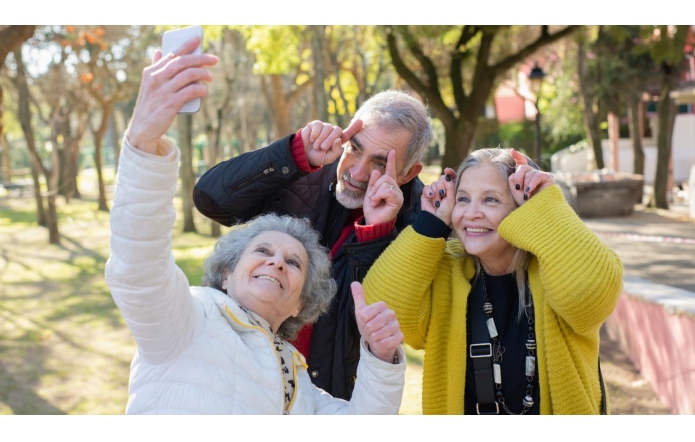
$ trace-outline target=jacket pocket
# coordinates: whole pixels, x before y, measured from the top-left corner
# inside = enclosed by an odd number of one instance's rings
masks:
[[[351,395],[355,385],[356,381],[357,370],[360,358],[359,356],[357,357],[351,358],[344,360],[344,367],[346,383],[348,388]]]
[[[261,178],[270,174],[276,170],[272,164],[271,165],[259,172],[243,181],[234,187],[234,191],[242,189],[253,183]]]

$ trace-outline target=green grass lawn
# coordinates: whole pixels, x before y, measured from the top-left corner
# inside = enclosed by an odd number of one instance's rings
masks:
[[[48,231],[36,224],[34,197],[14,197],[0,194],[0,414],[123,414],[127,401],[129,367],[136,345],[111,297],[103,277],[104,266],[108,258],[109,214],[98,210],[91,186],[84,185],[85,200],[73,200],[68,204],[59,199],[60,228],[62,241],[60,245],[48,245]],[[199,285],[202,274],[202,262],[216,240],[209,236],[210,222],[197,213],[196,224],[201,234],[181,233],[182,217],[178,216],[175,228],[173,253],[179,266],[185,271],[191,285]],[[407,348],[408,368],[401,414],[421,414],[420,400],[423,352]],[[180,212],[181,200],[177,198],[174,203]]]

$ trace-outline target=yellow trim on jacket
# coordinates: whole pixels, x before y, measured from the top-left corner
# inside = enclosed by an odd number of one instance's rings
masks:
[[[270,344],[271,350],[275,356],[278,365],[282,387],[283,396],[282,399],[282,406],[283,410],[286,414],[290,413],[296,397],[299,388],[297,383],[296,368],[294,361],[296,355],[300,355],[299,359],[299,363],[306,368],[309,368],[303,360],[300,353],[296,351],[291,352],[292,358],[294,388],[292,397],[285,411],[284,406],[284,393],[285,389],[284,384],[285,382],[280,359],[275,349],[273,338],[261,327],[245,323],[239,320],[226,305],[224,309],[235,322],[239,325],[246,328],[256,329],[262,332]]]
[[[529,264],[528,276],[534,304],[541,414],[600,414],[601,398],[597,367],[600,326],[615,308],[622,286],[622,265],[616,254],[602,243],[585,225],[566,202],[558,185],[553,185],[540,192],[505,218],[498,228],[499,234],[514,246],[531,252],[533,256]],[[424,237],[408,226],[375,262],[364,281],[365,295],[368,303],[384,301],[395,311],[408,344],[426,352],[423,379],[422,405],[424,414],[463,414],[466,371],[466,337],[467,299],[475,272],[472,259],[461,257],[462,247],[459,241]]]

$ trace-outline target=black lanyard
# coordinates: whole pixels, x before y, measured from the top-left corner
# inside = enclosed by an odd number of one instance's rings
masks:
[[[492,346],[490,342],[490,337],[486,323],[488,318],[482,309],[474,309],[470,312],[471,328],[471,344],[469,348],[469,356],[472,360],[474,368],[475,383],[477,398],[476,411],[480,414],[499,414],[499,404],[495,401],[494,388],[494,382],[492,366]]]

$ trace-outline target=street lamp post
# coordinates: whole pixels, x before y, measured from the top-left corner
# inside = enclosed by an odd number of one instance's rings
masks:
[[[542,85],[545,74],[543,70],[539,67],[537,62],[535,62],[534,66],[529,75],[528,78],[530,82],[530,87],[535,97],[535,105],[537,113],[535,118],[536,136],[536,140],[534,152],[535,159],[540,165],[541,149],[541,131],[540,127],[541,113],[539,107],[539,99]]]

